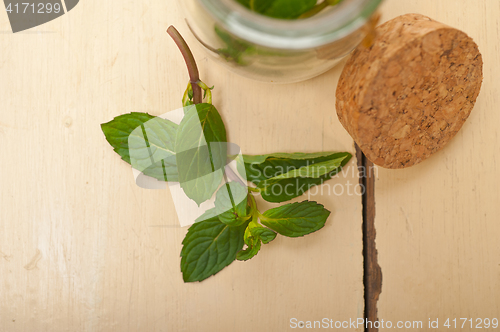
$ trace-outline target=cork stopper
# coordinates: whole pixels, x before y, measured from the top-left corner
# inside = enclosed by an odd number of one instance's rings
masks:
[[[463,32],[418,14],[407,14],[387,22],[376,29],[377,35],[372,46],[367,48],[361,45],[355,50],[343,69],[336,92],[336,109],[340,121],[370,161],[382,167],[394,169],[412,166],[424,160],[445,146],[459,130],[470,114],[480,90],[482,79],[482,57],[475,42]]]

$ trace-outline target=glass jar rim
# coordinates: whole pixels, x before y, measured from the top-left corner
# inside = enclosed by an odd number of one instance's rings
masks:
[[[217,22],[233,34],[238,37],[258,45],[276,49],[298,50],[314,48],[325,45],[345,37],[363,26],[375,11],[383,0],[344,0],[327,12],[302,20],[286,20],[276,19],[252,12],[234,0],[198,0]]]

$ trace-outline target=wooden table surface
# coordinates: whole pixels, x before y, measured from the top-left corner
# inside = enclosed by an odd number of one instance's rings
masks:
[[[170,23],[176,26],[192,46],[204,82],[214,86],[214,102],[225,122],[230,141],[237,143],[247,155],[275,152],[355,151],[353,141],[336,118],[334,92],[342,66],[311,80],[292,85],[268,85],[238,77],[209,59],[187,31],[178,1],[82,0],[71,12],[55,20],[25,32],[11,34],[6,13],[0,9],[0,150],[0,331],[290,331],[290,319],[315,320],[326,318],[342,321],[364,317],[363,278],[362,203],[359,195],[318,193],[310,196],[333,211],[323,231],[299,239],[277,238],[249,262],[237,262],[202,283],[183,284],[179,255],[186,228],[179,227],[169,190],[146,190],[136,186],[130,168],[113,153],[98,126],[120,114],[137,111],[159,115],[179,107],[188,76],[181,56],[165,32]],[[500,190],[499,136],[500,8],[499,0],[387,0],[382,7],[383,21],[404,13],[421,13],[466,32],[477,42],[484,58],[484,84],[476,106],[463,128],[447,147],[422,164],[401,171],[378,169],[375,195],[378,260],[384,276],[378,306],[379,319],[396,321],[456,318],[500,318]],[[329,183],[354,184],[359,180],[354,171]],[[354,169],[356,161],[354,157],[347,169]]]

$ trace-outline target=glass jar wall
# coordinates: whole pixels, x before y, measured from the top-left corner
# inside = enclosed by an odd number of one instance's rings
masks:
[[[211,56],[238,74],[249,78],[267,82],[284,83],[303,81],[325,72],[337,64],[359,44],[373,28],[375,12],[382,0],[343,0],[337,5],[326,9],[314,16],[306,19],[286,20],[270,18],[251,11],[241,5],[235,0],[183,0],[188,23],[193,33]]]

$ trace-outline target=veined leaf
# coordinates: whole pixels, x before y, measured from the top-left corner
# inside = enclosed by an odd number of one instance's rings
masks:
[[[219,114],[214,106],[210,104],[198,104],[185,107],[185,115],[179,126],[177,132],[175,149],[176,153],[176,158],[180,184],[187,196],[192,199],[199,205],[203,202],[211,198],[221,183],[223,175],[222,169],[225,165],[226,161],[226,146],[227,142],[224,124]]]
[[[196,219],[195,218],[195,223],[205,221],[205,220],[218,218],[218,216],[215,207],[206,211],[200,216]]]
[[[142,124],[154,118],[155,117],[146,113],[133,112],[129,114],[124,114],[116,117],[109,122],[101,124],[101,128],[108,142],[113,148],[116,153],[125,161],[130,164],[130,156],[128,144],[128,139],[133,130]]]
[[[304,201],[300,203],[294,203],[288,204],[265,211],[261,217],[261,223],[282,235],[290,237],[297,237],[306,235],[318,230],[323,227],[330,213],[330,212],[321,205],[313,201]]]
[[[257,223],[253,222],[250,222],[247,227],[244,234],[244,241],[247,246],[245,250],[238,252],[237,257],[238,260],[248,260],[255,256],[259,251],[261,247],[261,243],[266,244],[273,240],[276,236],[275,232],[267,228],[261,226]]]
[[[238,163],[238,172],[246,172],[247,180],[252,182],[258,186],[266,188],[261,193],[263,198],[267,201],[272,202],[283,202],[292,199],[301,195],[314,186],[320,184],[329,179],[339,172],[342,167],[346,165],[352,156],[350,153],[318,152],[320,153],[279,153],[253,156],[245,155],[243,157],[244,163]],[[268,186],[264,186],[261,182],[302,168],[321,163],[335,160],[343,157],[340,167],[335,168],[331,171],[316,178],[300,177],[286,177]],[[289,175],[295,174],[291,172]]]
[[[133,112],[133,113],[121,115],[106,123],[100,125],[108,142],[121,157],[125,161],[146,175],[151,176],[159,180],[178,181],[178,176],[174,149],[177,129],[177,125],[170,121],[144,113]]]
[[[201,281],[217,273],[234,261],[238,252],[242,249],[244,242],[243,237],[245,229],[247,225],[245,224],[238,226],[232,227],[220,222],[217,216],[193,224],[189,229],[182,243],[183,247],[181,253],[181,270],[183,274],[183,280],[186,282]]]
[[[261,241],[257,238],[254,243],[250,246],[249,246],[244,250],[242,250],[237,253],[236,259],[241,261],[245,261],[250,259],[256,255],[259,251],[261,247]]]
[[[256,255],[259,251],[261,246],[261,240],[257,237],[252,235],[251,229],[259,227],[257,223],[252,221],[248,225],[244,233],[244,242],[247,246],[247,248],[237,253],[236,259],[244,261],[250,259]]]
[[[265,190],[271,186],[283,180],[293,178],[319,178],[335,170],[340,166],[342,162],[347,156],[344,156],[339,158],[305,166],[297,169],[294,169],[286,173],[278,175],[269,179],[262,181],[258,184],[258,188]]]
[[[250,218],[247,212],[247,196],[248,194],[247,189],[237,182],[230,182],[224,184],[217,192],[215,202],[215,209],[220,221],[231,226],[238,226],[242,224]]]
[[[301,160],[313,160],[319,158],[325,157],[329,157],[334,154],[339,154],[341,153],[327,152],[305,153],[298,152],[296,153],[276,153],[260,155],[243,155],[245,163],[252,164],[259,164],[263,163],[269,159],[280,159]]]
[[[250,230],[252,236],[260,238],[263,243],[266,244],[270,242],[275,239],[277,234],[273,231],[264,227],[255,227]]]

